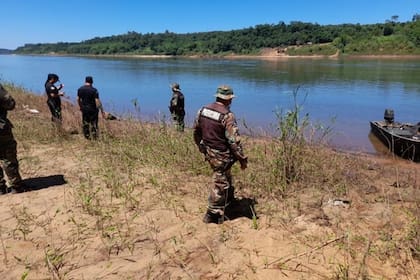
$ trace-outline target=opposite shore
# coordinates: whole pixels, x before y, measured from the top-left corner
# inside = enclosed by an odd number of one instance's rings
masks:
[[[420,55],[412,54],[403,54],[405,55],[397,54],[342,54],[337,51],[335,54],[329,55],[313,54],[315,55],[289,55],[285,53],[279,52],[275,49],[271,48],[263,49],[260,54],[244,55],[233,54],[215,55],[209,55],[205,54],[201,55],[151,55],[129,54],[67,54],[53,53],[55,52],[44,54],[11,54],[15,55],[50,56],[59,56],[82,57],[93,57],[116,58],[137,58],[141,59],[160,58],[180,58],[203,59],[278,59],[282,60],[293,59],[409,59],[420,60]]]

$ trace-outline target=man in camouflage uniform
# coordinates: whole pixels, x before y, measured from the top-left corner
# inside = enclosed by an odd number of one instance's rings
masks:
[[[15,100],[9,94],[4,87],[0,83],[0,160],[2,163],[2,167],[0,167],[0,195],[8,193],[10,191],[13,193],[19,193],[25,191],[19,171],[19,166],[17,158],[17,144],[12,133],[12,124],[7,117],[7,111],[15,109]],[[9,180],[10,190],[7,188],[4,173],[6,173],[8,180]]]
[[[184,96],[181,91],[178,83],[175,83],[171,85],[172,92],[172,96],[170,102],[169,109],[173,120],[177,131],[183,132],[185,127],[184,120],[185,113],[184,106]]]
[[[247,169],[247,158],[243,152],[237,125],[234,114],[230,110],[230,105],[234,96],[232,89],[228,86],[224,85],[218,88],[216,94],[216,102],[206,105],[200,109],[195,120],[194,127],[194,140],[199,149],[205,156],[213,171],[214,186],[211,188],[208,200],[208,209],[203,219],[204,223],[219,223],[223,222],[225,209],[234,199],[234,188],[232,184],[231,167],[238,159],[242,170]]]

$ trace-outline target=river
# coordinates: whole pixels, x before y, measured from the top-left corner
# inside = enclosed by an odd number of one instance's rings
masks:
[[[277,121],[276,112],[285,112],[293,108],[294,102],[293,93],[297,91],[297,102],[300,106],[302,116],[307,113],[311,122],[332,127],[331,145],[346,150],[366,152],[376,152],[369,136],[369,121],[382,119],[385,108],[393,108],[397,122],[420,122],[420,59],[385,59],[381,58],[357,59],[263,59],[243,58],[239,59],[157,58],[104,58],[88,57],[0,55],[0,81],[13,83],[40,95],[44,94],[43,86],[48,73],[57,73],[65,86],[64,90],[71,101],[75,103],[77,90],[83,83],[86,75],[94,76],[94,85],[99,91],[106,110],[122,116],[132,115],[148,121],[156,121],[168,118],[168,105],[171,94],[169,85],[174,82],[179,83],[186,99],[186,125],[191,126],[195,115],[200,106],[213,101],[217,85],[226,84],[232,86],[236,96],[232,108],[244,133],[261,132],[274,133]]]

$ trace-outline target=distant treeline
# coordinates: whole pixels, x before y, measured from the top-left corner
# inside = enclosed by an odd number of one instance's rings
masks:
[[[11,54],[12,52],[12,50],[6,49],[0,49],[0,54]]]
[[[420,54],[420,15],[416,14],[410,22],[398,22],[398,16],[394,16],[384,23],[362,25],[358,24],[323,25],[295,21],[288,24],[281,22],[277,24],[263,24],[238,30],[205,32],[178,34],[171,32],[142,34],[132,31],[125,34],[105,37],[98,37],[77,43],[61,42],[54,44],[27,44],[16,49],[13,53],[22,54],[46,54],[50,53],[61,54],[102,55],[130,54],[137,55],[222,55],[231,54],[246,55],[259,54],[263,48],[273,48],[280,52],[290,54],[333,54],[338,51],[343,54]]]

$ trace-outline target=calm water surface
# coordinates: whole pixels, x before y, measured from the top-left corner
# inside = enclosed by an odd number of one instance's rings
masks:
[[[401,121],[416,122],[420,121],[420,60],[402,59],[336,60],[324,59],[292,59],[286,60],[240,59],[236,60],[218,59],[198,59],[152,58],[148,59],[98,58],[0,55],[0,80],[14,83],[38,94],[44,94],[43,84],[49,72],[57,73],[70,100],[75,101],[78,87],[83,85],[85,75],[92,75],[106,110],[121,115],[131,114],[146,120],[168,119],[168,105],[171,94],[169,86],[172,82],[179,82],[186,98],[187,124],[191,126],[193,118],[201,105],[212,102],[217,86],[221,84],[228,84],[232,86],[237,97],[232,106],[240,124],[244,122],[255,131],[265,131],[272,132],[277,120],[275,112],[290,110],[293,105],[293,93],[299,86],[298,101],[302,106],[302,113],[308,113],[312,122],[319,122],[333,127],[332,144],[346,150],[376,152],[369,138],[369,121],[382,119],[385,108],[394,108],[396,120]]]

